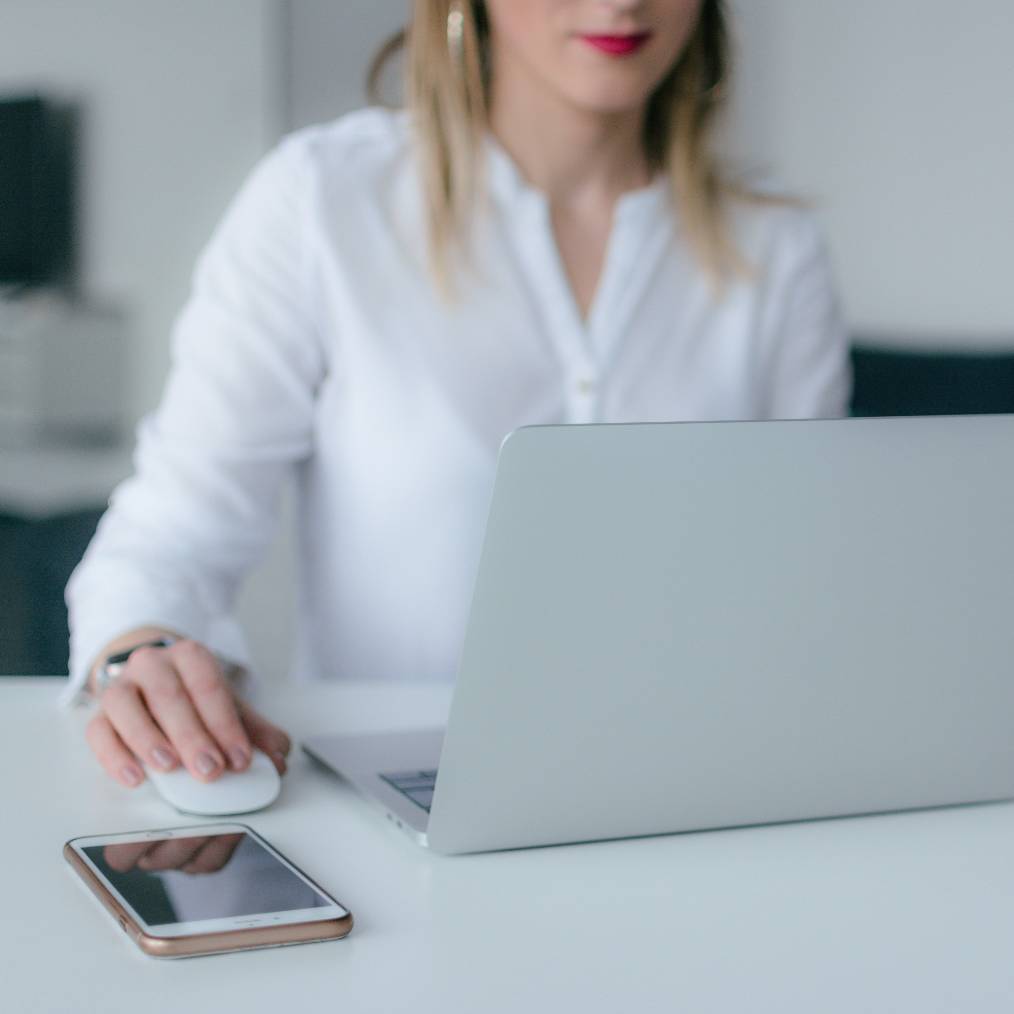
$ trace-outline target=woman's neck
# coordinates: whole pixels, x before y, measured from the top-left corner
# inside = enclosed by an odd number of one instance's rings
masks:
[[[493,134],[519,167],[528,182],[547,196],[551,205],[557,206],[590,200],[614,202],[622,193],[648,185],[651,175],[643,151],[643,111],[637,110],[605,114],[579,108],[550,92],[528,73],[503,73],[494,78],[491,100],[490,123]]]
[[[493,80],[490,116],[491,130],[530,184],[545,194],[548,200],[552,228],[562,264],[580,315],[588,319],[603,268],[616,204],[623,193],[646,186],[652,177],[643,150],[643,109],[604,114],[579,107],[549,90],[524,68],[505,66],[506,57],[494,60],[498,68]]]

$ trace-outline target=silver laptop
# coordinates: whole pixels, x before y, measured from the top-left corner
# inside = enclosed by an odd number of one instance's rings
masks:
[[[1012,798],[1014,789],[1014,416],[785,422],[535,427],[514,432],[502,450],[461,663],[446,732],[313,738],[305,746],[435,850],[450,854]]]

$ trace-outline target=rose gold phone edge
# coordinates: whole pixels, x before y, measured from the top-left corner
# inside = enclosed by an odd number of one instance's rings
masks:
[[[231,930],[173,938],[156,937],[147,933],[75,850],[72,843],[82,838],[74,838],[65,843],[63,853],[65,858],[120,926],[145,954],[160,958],[179,958],[337,939],[347,936],[353,927],[353,917],[350,911],[343,917],[312,922]],[[327,898],[332,897],[291,860],[284,856],[286,862]],[[105,837],[95,835],[81,837]],[[272,853],[278,851],[271,846]]]

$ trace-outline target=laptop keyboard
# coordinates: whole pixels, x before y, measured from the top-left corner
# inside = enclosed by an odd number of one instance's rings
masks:
[[[380,773],[380,778],[428,813],[430,811],[437,773],[436,769],[428,770],[385,773]]]

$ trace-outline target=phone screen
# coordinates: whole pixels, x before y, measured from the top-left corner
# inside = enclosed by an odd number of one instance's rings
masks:
[[[335,902],[308,883],[249,834],[244,832],[163,838],[87,846],[81,850],[151,930],[178,924],[336,906]]]

